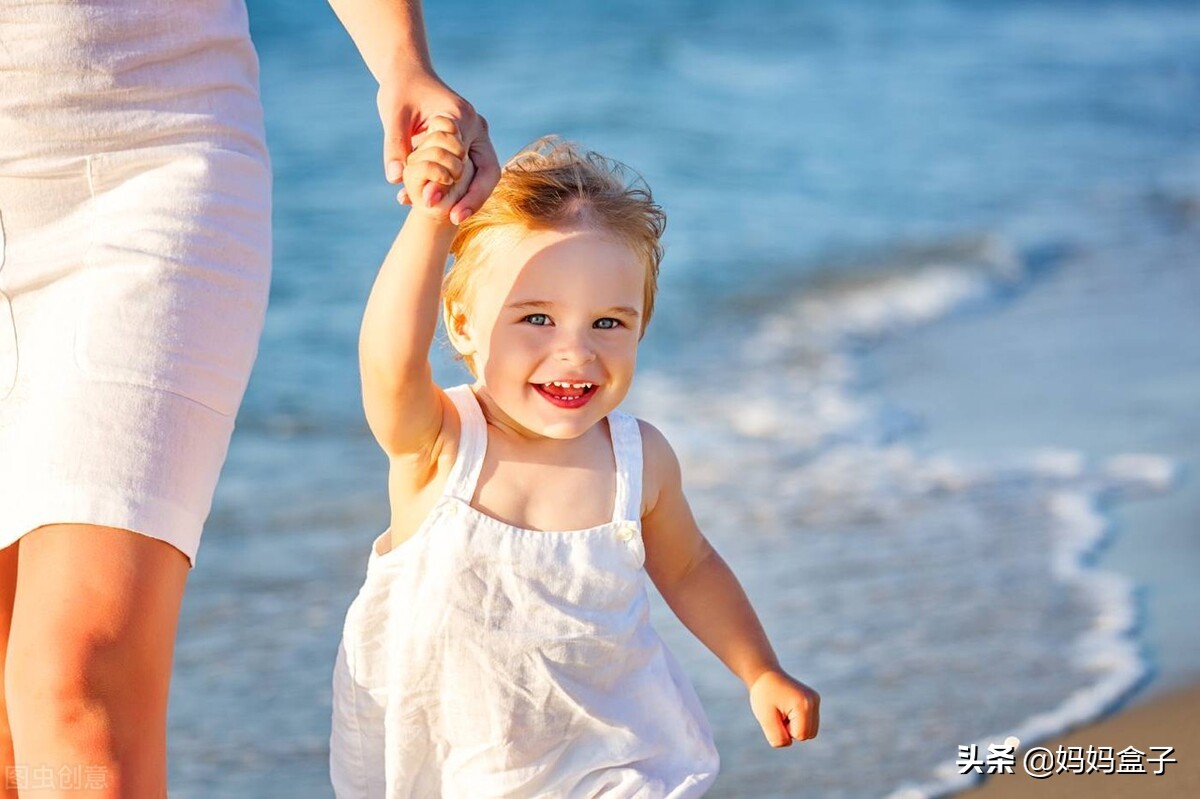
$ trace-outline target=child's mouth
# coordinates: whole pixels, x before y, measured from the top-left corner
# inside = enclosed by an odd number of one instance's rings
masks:
[[[591,383],[573,383],[562,381],[555,381],[548,383],[532,383],[536,391],[549,402],[558,407],[571,409],[583,407],[595,393],[597,386]]]

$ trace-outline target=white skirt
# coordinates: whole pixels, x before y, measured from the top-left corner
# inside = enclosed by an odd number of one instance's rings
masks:
[[[257,65],[240,0],[191,0],[178,4],[150,2],[38,4],[0,9],[0,72],[5,88],[0,94],[0,548],[46,523],[88,523],[127,529],[171,543],[195,563],[200,537],[254,359],[266,309],[270,275],[270,174],[257,91]]]

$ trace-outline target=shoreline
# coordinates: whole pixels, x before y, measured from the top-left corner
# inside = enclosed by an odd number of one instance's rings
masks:
[[[1155,767],[1147,763],[1145,774],[1092,773],[1080,774],[1070,771],[1041,779],[1030,777],[1020,765],[1027,747],[1020,747],[1014,774],[988,775],[978,786],[953,794],[971,799],[1015,799],[1026,797],[1062,797],[1066,799],[1110,799],[1200,796],[1200,678],[1186,686],[1154,692],[1152,683],[1140,694],[1114,713],[1035,744],[1055,751],[1057,746],[1076,747],[1112,747],[1115,753],[1132,746],[1145,753],[1152,752],[1151,747],[1171,746],[1175,749],[1166,756],[1178,761],[1164,763],[1162,775],[1154,775]]]
[[[875,394],[918,421],[906,440],[920,455],[940,454],[986,462],[1019,461],[1041,452],[1071,454],[1088,470],[1151,455],[1171,464],[1173,475],[1161,493],[1092,495],[1092,507],[1105,532],[1080,551],[1076,563],[1094,575],[1110,574],[1134,587],[1137,618],[1122,626],[1139,649],[1146,672],[1126,697],[1089,721],[1084,714],[1048,733],[1016,732],[1032,747],[1113,747],[1115,753],[1131,746],[1148,753],[1153,746],[1175,747],[1161,777],[1150,774],[1062,773],[1038,780],[1025,774],[1019,749],[1014,774],[984,776],[967,786],[965,775],[939,795],[984,799],[1006,799],[1030,796],[1077,798],[1200,796],[1200,642],[1191,632],[1196,606],[1194,575],[1200,556],[1192,531],[1200,497],[1193,453],[1188,448],[1200,417],[1177,401],[1181,391],[1174,363],[1156,357],[1159,341],[1172,335],[1141,336],[1134,316],[1145,315],[1163,291],[1138,293],[1134,279],[1101,260],[1114,286],[1084,294],[1078,265],[1070,262],[1044,276],[1015,302],[996,305],[984,313],[957,314],[888,339],[866,354],[864,371]],[[1107,350],[1104,325],[1122,330],[1120,358]],[[1185,341],[1187,323],[1167,313]],[[1036,408],[1036,412],[1013,417],[1013,408]],[[1162,276],[1186,283],[1177,269]],[[1023,330],[1039,330],[1036,338],[1014,335]],[[948,776],[958,772],[952,760]]]
[[[1191,444],[1200,434],[1200,413],[1179,398],[1195,393],[1181,375],[1194,374],[1195,354],[1161,358],[1161,342],[1194,339],[1192,318],[1168,313],[1159,307],[1166,288],[1142,282],[1110,263],[1124,252],[1087,263],[1090,273],[1071,261],[1044,275],[1014,302],[996,304],[981,312],[957,313],[881,342],[864,355],[862,370],[874,395],[914,419],[915,428],[904,439],[920,455],[936,454],[982,462],[1027,459],[1031,453],[1050,451],[1075,453],[1087,467],[1130,455],[1153,455],[1173,464],[1172,485],[1161,493],[1103,498],[1098,508],[1109,531],[1088,559],[1088,566],[1133,580],[1139,599],[1138,640],[1148,661],[1151,693],[1200,681],[1200,639],[1191,632],[1199,600],[1194,581],[1200,567],[1200,549],[1193,531],[1200,505],[1200,481]],[[1169,283],[1172,295],[1187,296],[1192,283],[1181,268],[1158,274],[1158,284]],[[1189,239],[1164,247],[1163,261],[1181,258]],[[1149,336],[1138,321],[1158,313],[1162,329]],[[1084,291],[1102,270],[1107,281],[1104,292]],[[1121,334],[1117,353],[1110,341],[1115,326]],[[1014,416],[1014,408],[1032,408],[1036,411]],[[1028,330],[1039,331],[1035,338],[1014,334]]]

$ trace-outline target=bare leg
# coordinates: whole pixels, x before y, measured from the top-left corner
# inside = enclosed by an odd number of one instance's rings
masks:
[[[28,791],[28,797],[47,799],[166,799],[166,712],[178,616],[189,568],[187,557],[167,543],[122,529],[63,523],[38,528],[21,539],[16,590],[8,648],[5,690],[17,764],[56,775],[54,788]]]
[[[10,775],[15,778],[15,772],[10,771],[15,764],[12,739],[4,690],[5,683],[4,670],[16,588],[18,549],[20,541],[17,541],[0,551],[0,770],[0,799],[18,799],[15,783],[9,784]]]

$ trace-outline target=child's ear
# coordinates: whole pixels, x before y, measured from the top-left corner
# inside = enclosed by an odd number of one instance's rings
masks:
[[[444,322],[451,345],[463,358],[468,358],[476,352],[476,347],[472,339],[466,307],[461,303],[455,301],[444,303],[443,308]]]

